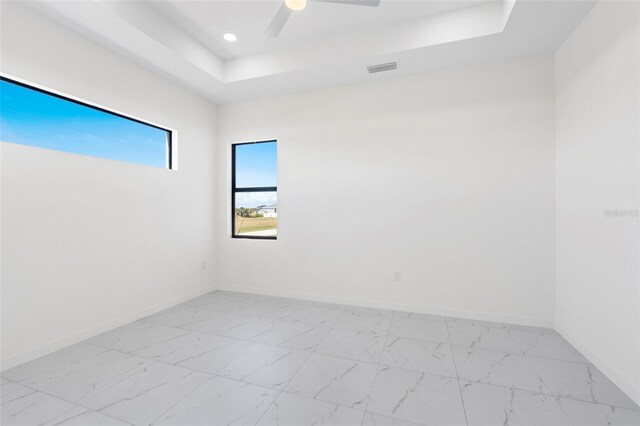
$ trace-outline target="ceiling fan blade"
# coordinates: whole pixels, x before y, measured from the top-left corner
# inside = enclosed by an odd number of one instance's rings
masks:
[[[292,12],[285,4],[283,1],[281,6],[268,27],[265,32],[266,35],[272,37],[276,37],[279,35]]]
[[[338,3],[354,5],[367,6],[371,6],[375,7],[379,6],[381,0],[313,0],[316,1],[325,2]]]

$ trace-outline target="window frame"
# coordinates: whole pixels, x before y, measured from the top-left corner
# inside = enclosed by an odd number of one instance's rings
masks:
[[[231,145],[231,225],[231,238],[240,239],[271,240],[277,240],[277,236],[262,236],[240,235],[236,235],[235,223],[236,221],[236,209],[235,205],[236,193],[249,192],[273,192],[278,193],[277,186],[261,187],[254,187],[236,188],[236,146],[251,145],[266,143],[277,143],[277,139],[272,139],[270,140],[266,140],[249,142],[233,143]]]
[[[166,166],[161,169],[170,170],[176,170],[174,163],[174,130],[170,129],[130,116],[126,115],[92,103],[78,99],[68,95],[64,95],[58,92],[2,73],[0,76],[0,81],[4,81],[13,84],[50,96],[85,107],[124,119],[161,130],[167,133],[166,143],[167,147],[167,157]],[[141,166],[145,166],[145,164],[91,155],[61,150],[56,151],[66,152],[77,155],[89,156],[108,160],[124,162]],[[56,150],[52,148],[41,148],[44,149]],[[154,166],[147,165],[149,168]]]

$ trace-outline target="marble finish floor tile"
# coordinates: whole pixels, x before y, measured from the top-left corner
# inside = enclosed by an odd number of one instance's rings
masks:
[[[508,387],[540,393],[548,393],[547,388],[527,359],[523,355],[453,346],[453,352],[459,378],[466,380]]]
[[[553,396],[480,383],[460,381],[460,385],[467,419],[469,426],[503,425],[516,426],[566,426],[572,424],[557,401]]]
[[[229,378],[276,389],[282,390],[302,366],[309,356],[309,353],[273,346],[255,343],[224,368],[218,372],[218,375]]]
[[[0,424],[7,426],[14,425],[38,425],[43,424],[74,408],[73,404],[13,382],[8,382],[0,386],[1,399],[0,408]]]
[[[255,299],[252,303],[248,303],[240,307],[237,312],[240,314],[259,317],[261,316],[268,315],[269,313],[283,309],[292,304],[292,301],[284,299],[264,297]]]
[[[313,354],[286,387],[285,392],[310,398],[334,403],[353,408],[362,409],[366,407],[372,385],[378,369],[378,365],[318,354]]]
[[[441,322],[445,322],[447,317],[437,315],[421,313],[408,312],[398,311],[394,311],[394,317],[399,318],[404,318],[424,320],[434,321]]]
[[[378,362],[386,339],[385,335],[375,333],[349,330],[333,329],[324,338],[318,346],[316,351],[323,354],[374,363]]]
[[[261,418],[278,395],[278,391],[259,386],[221,377],[214,377],[200,387],[165,413],[152,424],[157,425],[194,426],[211,425],[254,425]]]
[[[184,330],[184,334],[181,334],[171,339],[160,341],[154,344],[148,345],[131,353],[134,355],[159,361],[172,364],[176,364],[197,357],[206,352],[230,345],[238,340],[225,337]]]
[[[50,421],[43,425],[46,426],[129,426],[130,424],[102,414],[87,409],[83,407],[77,407]]]
[[[377,374],[371,394],[367,411],[385,416],[425,425],[444,426],[448,425],[457,426],[466,424],[464,411],[457,379],[390,367],[382,367]]]
[[[259,338],[263,335],[271,330],[273,326],[273,321],[257,317],[241,316],[245,320],[221,332],[220,334],[226,336],[246,340],[254,340]]]
[[[631,426],[640,425],[640,410],[632,410],[610,406],[563,398],[559,398],[559,403],[573,423],[574,425],[587,426]]]
[[[296,302],[262,315],[263,318],[293,322],[297,322],[305,324],[324,326],[330,327],[343,315],[344,309],[335,305],[326,305],[311,304]]]
[[[508,324],[490,321],[476,320],[463,318],[451,317],[447,317],[447,322],[451,324],[469,325],[482,327],[501,328],[507,330],[514,330],[527,331],[537,333],[558,334],[555,330],[548,328],[529,326],[513,324]]]
[[[353,306],[340,304],[308,300],[288,299],[294,303],[297,303],[303,305],[317,307],[330,310],[341,311],[341,312],[350,307],[355,307]]]
[[[364,412],[350,408],[337,405],[321,401],[302,397],[286,393],[282,393],[277,399],[258,423],[258,425],[265,426],[287,426],[316,425],[352,426],[361,424]]]
[[[27,387],[14,382],[11,382],[5,379],[0,388],[0,403],[4,403],[31,393],[36,391]]]
[[[386,311],[375,309],[354,307],[346,308],[344,313],[336,322],[333,326],[335,328],[356,331],[374,332],[380,334],[386,334],[390,326],[393,315],[392,311]]]
[[[556,332],[548,329],[360,307],[220,291],[215,291],[1,373],[1,425],[91,426],[110,425],[279,425],[442,425],[468,426],[521,425],[585,425],[640,426],[640,408]]]
[[[529,326],[514,324],[506,324],[506,328],[509,330],[515,330],[531,332],[536,333],[555,334],[559,334],[555,330],[548,328],[541,327]]]
[[[143,318],[142,321],[164,326],[178,328],[182,327],[211,318],[219,314],[203,308],[179,305],[175,307],[162,311],[150,316]]]
[[[522,351],[507,329],[500,328],[486,327],[458,324],[453,323],[448,325],[451,344],[461,346],[481,349],[485,349],[513,353],[522,353]]]
[[[612,382],[593,365],[541,358],[531,357],[529,359],[536,370],[540,374],[550,393],[557,396],[625,408],[639,410],[640,408]]]
[[[93,357],[103,354],[109,350],[84,343],[80,343],[65,348],[2,372],[2,377],[14,382],[18,382],[31,379],[38,376],[45,375],[53,371],[70,367],[77,363],[85,361]]]
[[[229,297],[210,303],[201,305],[199,308],[209,311],[216,316],[228,314],[233,314],[237,315],[239,311],[253,303],[253,299],[238,298]]]
[[[450,324],[468,325],[470,326],[487,327],[509,329],[509,325],[502,323],[490,321],[477,320],[464,318],[452,317],[446,317],[446,321]]]
[[[369,412],[365,412],[362,424],[362,426],[419,426],[418,424],[407,422],[396,418],[392,418]]]
[[[140,354],[140,356],[161,355],[156,358],[163,362],[177,365],[183,367],[212,374],[216,373],[247,351],[253,344],[252,342],[239,340],[221,336],[210,335],[194,332],[173,341],[157,348],[148,348],[155,349],[153,353]]]
[[[99,352],[85,358],[61,360],[63,357],[56,353],[41,358],[6,372],[8,378],[14,377],[22,384],[60,398],[70,402],[81,403],[91,398],[149,365],[152,361],[138,357],[95,347]],[[78,351],[76,347],[71,347],[72,351]],[[12,370],[21,369],[14,374]],[[20,380],[19,376],[27,376]]]
[[[220,291],[214,291],[190,300],[176,306],[181,307],[206,308],[213,308],[214,311],[216,306],[226,306],[233,305],[233,296],[230,294],[226,294]]]
[[[176,328],[163,326],[143,321],[137,321],[99,335],[93,338],[86,340],[86,343],[101,347],[131,354],[153,345],[163,344],[165,342],[170,341],[184,335],[188,334],[188,331]]]
[[[445,343],[449,343],[449,336],[446,323],[441,321],[434,321],[412,318],[394,317],[391,326],[389,330],[389,334],[402,337]]]
[[[272,325],[272,321],[261,318],[233,313],[226,313],[217,316],[183,326],[184,329],[194,331],[242,339],[252,339],[268,331]]]
[[[452,377],[456,377],[455,367],[452,353],[451,346],[447,344],[393,336],[389,335],[387,339],[387,343],[380,359],[380,363],[385,365]]]
[[[269,330],[255,337],[251,340],[262,343],[303,351],[313,351],[331,329],[326,327],[285,321],[274,321]]]
[[[557,334],[543,333],[535,333],[517,330],[513,330],[509,332],[525,355],[546,358],[576,362],[589,363],[589,361],[583,356],[561,336]]]
[[[183,368],[160,363],[153,363],[116,384],[81,403],[83,406],[126,422],[137,425],[148,425],[167,410],[192,392],[211,377],[206,374]]]

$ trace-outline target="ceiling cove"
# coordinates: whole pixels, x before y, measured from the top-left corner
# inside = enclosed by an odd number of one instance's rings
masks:
[[[304,10],[292,12],[276,38],[264,33],[282,6],[282,2],[269,0],[241,1],[195,1],[31,1],[12,6],[29,8],[155,71],[219,104],[286,94],[310,89],[370,81],[394,76],[554,52],[591,8],[596,1],[540,1],[518,0],[475,1],[425,1],[381,0],[376,8],[333,1],[309,0]],[[397,70],[370,75],[367,66],[397,61]],[[238,38],[231,43],[224,39],[224,34],[233,34]]]

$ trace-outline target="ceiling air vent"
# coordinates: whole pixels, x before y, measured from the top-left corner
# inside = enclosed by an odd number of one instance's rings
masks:
[[[398,64],[394,60],[394,62],[385,63],[381,64],[366,66],[368,73],[372,74],[373,73],[395,70],[398,68]]]

